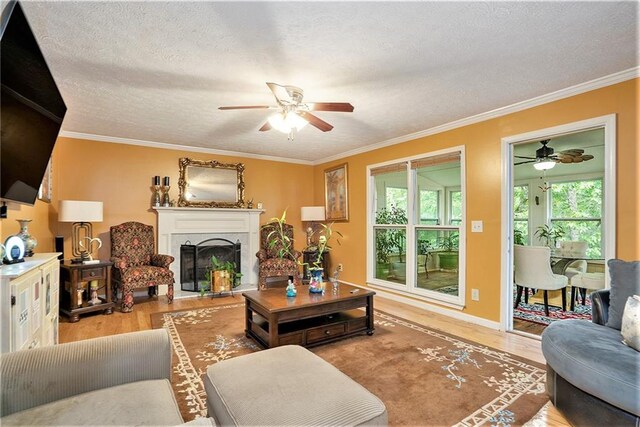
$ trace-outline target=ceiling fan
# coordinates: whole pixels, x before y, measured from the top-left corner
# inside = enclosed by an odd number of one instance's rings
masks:
[[[593,159],[595,157],[588,154],[584,154],[584,150],[580,149],[571,149],[562,151],[554,155],[554,148],[546,146],[550,141],[550,139],[540,141],[542,147],[536,150],[536,157],[516,156],[514,155],[515,158],[524,159],[528,159],[514,164],[517,165],[532,163],[537,170],[547,170],[553,168],[558,163],[579,163]]]
[[[324,132],[332,131],[333,126],[311,113],[313,111],[353,112],[354,108],[350,103],[322,102],[302,102],[304,92],[301,88],[293,86],[285,86],[274,83],[266,82],[267,85],[273,93],[278,105],[276,106],[259,105],[249,106],[227,106],[219,107],[220,110],[249,109],[267,109],[280,110],[269,118],[268,120],[258,131],[267,131],[273,128],[285,133],[289,134],[289,139],[293,140],[294,132],[300,130],[309,123],[313,126]]]

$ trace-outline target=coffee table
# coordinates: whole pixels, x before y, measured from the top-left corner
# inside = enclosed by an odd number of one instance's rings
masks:
[[[298,286],[297,297],[286,297],[285,288],[276,288],[258,291],[247,291],[242,294],[245,298],[245,334],[267,348],[293,344],[309,347],[326,343],[365,332],[369,335],[374,333],[373,312],[373,298],[376,292],[348,285],[341,284],[336,292],[329,288],[324,294],[311,294],[306,285]]]

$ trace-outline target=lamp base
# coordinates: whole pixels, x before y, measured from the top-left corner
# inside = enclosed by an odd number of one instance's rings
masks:
[[[71,262],[69,263],[75,264],[79,264],[83,263],[83,259],[81,258],[75,258],[68,260]]]

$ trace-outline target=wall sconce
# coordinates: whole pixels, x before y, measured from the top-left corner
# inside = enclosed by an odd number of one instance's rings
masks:
[[[85,244],[81,244],[84,240],[89,239],[89,243],[86,248],[90,251],[92,240],[100,240],[98,239],[93,239],[91,222],[103,222],[103,202],[95,201],[85,201],[61,200],[59,203],[59,214],[58,218],[59,222],[72,222],[72,253],[75,258],[70,261],[77,263],[90,259],[90,255],[83,248]]]
[[[307,236],[307,247],[311,246],[311,238],[314,232],[314,222],[319,221],[325,221],[325,210],[324,206],[314,206],[310,207],[301,207],[301,222],[308,222],[309,224],[306,230]]]

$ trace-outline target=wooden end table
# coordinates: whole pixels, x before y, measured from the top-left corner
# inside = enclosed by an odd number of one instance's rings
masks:
[[[60,265],[61,282],[60,291],[60,312],[69,317],[69,322],[77,322],[81,314],[102,310],[105,315],[112,314],[115,303],[112,299],[111,280],[111,267],[113,263],[109,261],[102,261],[92,264],[77,264],[66,261]],[[94,288],[97,299],[92,302],[92,281],[98,285]]]
[[[361,333],[372,335],[374,331],[373,306],[373,298],[376,292],[348,285],[341,284],[336,294],[329,288],[322,294],[311,294],[306,285],[297,287],[297,297],[287,297],[284,288],[277,288],[258,291],[247,291],[242,294],[245,298],[245,334],[267,348],[293,344],[309,347],[326,343]]]

